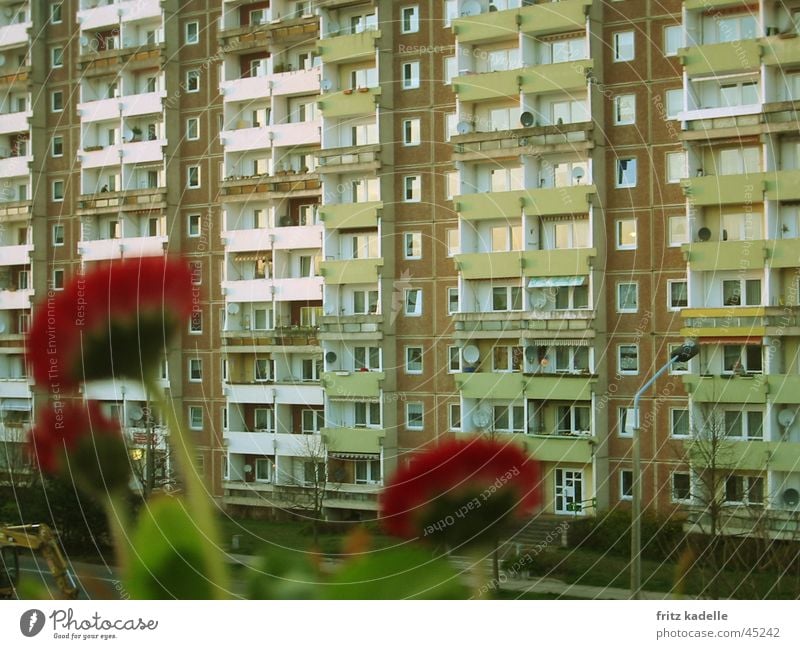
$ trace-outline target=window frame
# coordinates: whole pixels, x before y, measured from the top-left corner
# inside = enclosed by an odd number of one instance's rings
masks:
[[[187,141],[196,141],[200,139],[200,121],[199,117],[190,117],[186,119],[186,137]],[[192,130],[191,124],[195,124],[194,125],[195,134],[193,138],[191,134]]]
[[[409,175],[403,176],[403,203],[420,203],[422,200],[422,176],[418,173],[413,175]],[[418,189],[419,195],[414,198],[414,178],[418,184]],[[407,183],[410,181],[412,182],[411,186]],[[411,191],[409,195],[409,187]]]
[[[201,236],[202,230],[202,215],[199,213],[191,213],[187,215],[187,238],[197,238]],[[193,228],[195,216],[196,218],[196,233]]]
[[[671,151],[665,153],[665,179],[667,184],[679,184],[681,180],[688,178],[688,156],[686,151]],[[674,178],[671,175],[670,159],[679,156],[683,158],[682,163],[684,175]]]
[[[410,147],[421,145],[421,128],[422,124],[420,118],[410,118],[402,120],[401,124],[403,140],[403,146]],[[414,132],[416,126],[416,140],[414,137]]]
[[[201,176],[201,169],[200,165],[187,165],[186,188],[189,189],[197,189],[202,187]],[[192,184],[192,170],[196,170],[196,184]]]
[[[424,430],[424,402],[414,401],[406,402],[405,415],[405,428],[408,430],[417,431]],[[419,425],[411,426],[410,411],[412,406],[419,406],[420,411],[419,416]]]
[[[63,2],[54,2],[50,4],[50,9],[49,16],[50,24],[63,24]]]
[[[423,292],[421,288],[406,288],[404,291],[404,315],[407,317],[421,317],[423,312]],[[409,298],[412,292],[414,292],[418,295],[418,299],[415,303],[415,307],[414,312],[409,312]]]
[[[423,258],[422,247],[422,232],[405,232],[403,236],[403,254],[405,260],[420,260]],[[415,243],[418,243],[418,254],[413,254],[415,246]],[[409,255],[409,243],[411,243],[411,251],[413,253]]]
[[[186,71],[184,80],[185,82],[185,88],[187,93],[200,93],[200,84],[201,74],[200,69],[194,68]],[[192,80],[195,80],[195,84],[193,88]]]
[[[458,286],[454,287],[447,287],[447,303],[448,315],[452,315],[459,312],[460,299],[459,290]],[[456,309],[451,311],[452,297],[453,293],[455,295]]]
[[[401,63],[401,72],[400,76],[401,88],[403,90],[419,89],[421,84],[421,62],[417,60],[413,61],[409,61]],[[408,78],[406,75],[407,69],[411,75]]]
[[[61,46],[53,46],[50,50],[50,55],[51,67],[54,69],[59,69],[64,67],[64,48]],[[57,57],[57,53],[61,54]],[[59,62],[56,62],[58,58]]]
[[[613,124],[618,126],[621,125],[634,125],[636,122],[636,97],[635,93],[626,93],[615,95],[613,99]],[[622,100],[628,100],[628,99],[632,100],[632,116],[627,120],[620,120],[620,104]]]
[[[409,34],[418,33],[420,30],[420,10],[418,5],[410,5],[400,8],[400,34]],[[408,16],[408,28],[406,28],[406,22]],[[410,14],[406,15],[408,11]]]
[[[56,113],[64,111],[64,94],[62,90],[55,90],[50,92],[50,112]],[[56,100],[57,96],[59,99],[59,108],[56,107]]]
[[[462,348],[457,345],[449,345],[447,348],[447,361],[448,373],[452,374],[462,372],[463,363],[462,362]],[[454,365],[453,360],[457,359],[457,364]]]
[[[65,245],[65,228],[64,224],[53,224],[51,230],[51,245],[54,247],[60,247]],[[56,232],[60,229],[60,238],[56,236]]]
[[[633,471],[630,469],[620,469],[619,486],[619,499],[622,501],[632,501],[633,497]],[[630,483],[629,485],[629,493],[625,488],[626,476],[629,476]]]
[[[640,370],[640,362],[639,345],[636,343],[623,343],[617,345],[617,370],[619,375],[624,376],[634,376],[639,374]],[[635,351],[636,361],[636,369],[623,369],[622,364],[622,350],[625,348],[631,348]]]
[[[51,202],[63,202],[65,199],[65,181],[62,179],[56,179],[51,182]],[[57,186],[60,187],[60,195],[57,195],[56,188]]]
[[[639,286],[638,281],[626,281],[617,283],[616,298],[616,305],[617,313],[637,313],[639,310]],[[635,307],[623,307],[622,302],[622,287],[627,287],[634,286]]]
[[[461,412],[461,403],[448,403],[448,429],[451,431],[461,431],[463,426],[463,422]],[[454,409],[458,409],[458,413],[457,418],[458,422],[458,426],[454,426]]]
[[[424,371],[424,347],[417,345],[410,346],[406,346],[404,353],[404,369],[406,374],[411,375],[421,375]],[[411,363],[410,355],[415,352],[417,349],[419,353],[419,369],[410,369],[410,361]]]
[[[692,437],[691,424],[691,415],[688,407],[684,408],[669,408],[669,434],[670,438],[681,439],[689,439]],[[677,419],[681,416],[680,413],[685,413],[685,415],[688,419],[687,424],[687,430],[686,434],[676,434],[675,431],[676,430],[675,423]]]
[[[627,31],[614,32],[612,35],[612,43],[613,47],[612,56],[613,62],[627,62],[635,60],[635,32],[631,30],[625,30]],[[630,56],[626,57],[622,56],[620,38],[624,36],[630,36]]]
[[[54,135],[51,140],[50,153],[51,158],[58,158],[63,157],[64,153],[63,146],[64,148],[64,140],[63,136],[59,135]],[[55,149],[56,140],[58,140],[60,147],[60,153],[56,153],[56,147]]]
[[[667,25],[663,27],[662,38],[662,52],[666,58],[667,57],[677,56],[679,50],[682,46],[683,25]],[[680,35],[678,46],[674,50],[668,49],[669,43],[669,39],[668,35],[673,30]]]
[[[204,423],[204,417],[203,410],[202,406],[193,406],[191,405],[187,407],[187,418],[190,430],[202,430]],[[194,413],[199,413],[200,417],[200,424],[196,426],[193,416]]]
[[[184,45],[189,45],[198,44],[200,40],[199,31],[200,33],[199,22],[197,21],[189,21],[184,24]],[[190,27],[194,25],[194,39],[190,39]]]
[[[685,279],[677,279],[667,280],[667,307],[668,311],[675,312],[682,310],[680,309],[688,308],[688,280],[684,278]],[[686,305],[680,306],[675,306],[673,303],[672,287],[678,284],[684,284],[686,288]]]
[[[616,158],[615,171],[615,188],[619,188],[628,189],[637,187],[638,181],[638,160],[636,156],[620,158]],[[622,162],[633,163],[633,180],[627,182],[623,180]]]
[[[673,471],[670,476],[670,498],[672,503],[679,504],[688,504],[692,502],[692,483],[691,474],[683,471]],[[677,476],[686,477],[688,481],[688,494],[686,498],[678,498],[676,495],[675,479]]]
[[[624,218],[618,219],[615,222],[615,248],[618,250],[633,250],[637,249],[638,243],[638,222],[636,217],[628,217]],[[629,222],[633,223],[634,242],[631,244],[622,242],[622,225]]]

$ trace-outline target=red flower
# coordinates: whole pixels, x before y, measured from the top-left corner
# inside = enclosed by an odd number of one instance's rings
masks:
[[[167,343],[191,314],[193,303],[191,271],[185,261],[158,257],[144,257],[111,262],[95,268],[86,275],[75,277],[61,292],[49,291],[46,301],[38,306],[27,339],[27,352],[35,381],[50,386],[53,394],[72,387],[85,380],[128,377],[140,380],[155,373]]]
[[[67,403],[56,401],[38,413],[36,425],[30,430],[28,443],[30,452],[44,472],[73,478],[89,489],[105,491],[127,486],[130,474],[130,466],[119,422],[104,416],[97,401]]]
[[[397,471],[391,483],[385,489],[380,503],[385,526],[390,533],[407,538],[443,539],[450,543],[466,543],[478,540],[513,516],[522,516],[532,513],[541,503],[540,483],[541,473],[539,463],[514,444],[478,438],[468,441],[448,441],[417,457],[411,466]]]

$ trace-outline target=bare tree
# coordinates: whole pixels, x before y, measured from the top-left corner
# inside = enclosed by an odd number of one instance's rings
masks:
[[[328,447],[322,435],[312,434],[302,435],[301,452],[305,460],[304,477],[304,484],[308,498],[298,502],[299,507],[309,512],[314,545],[318,545],[320,524],[324,519],[324,502],[330,486],[327,465],[326,467]]]
[[[33,483],[35,473],[26,444],[27,433],[26,426],[19,425],[6,425],[0,422],[0,479],[3,483],[15,488],[28,487]]]

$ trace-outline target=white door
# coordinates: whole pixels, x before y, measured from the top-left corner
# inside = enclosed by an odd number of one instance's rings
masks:
[[[581,510],[575,510],[572,505],[579,504],[583,501],[582,480],[583,478],[581,470],[555,469],[555,512],[563,514],[582,514]]]

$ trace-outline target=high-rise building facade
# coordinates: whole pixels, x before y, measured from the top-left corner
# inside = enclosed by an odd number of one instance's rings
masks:
[[[373,517],[381,484],[420,450],[448,436],[491,435],[522,446],[543,462],[546,513],[590,516],[631,499],[632,395],[687,336],[702,343],[699,357],[673,367],[642,400],[644,503],[662,515],[702,508],[707,471],[692,449],[707,442],[709,429],[721,431],[726,455],[715,462],[726,525],[740,531],[761,511],[775,534],[788,534],[800,490],[798,311],[800,160],[796,100],[800,99],[799,3],[718,1],[448,0],[77,1],[0,4],[0,408],[7,449],[14,449],[33,410],[21,344],[34,304],[92,263],[146,254],[182,253],[194,264],[196,312],[164,364],[162,379],[198,444],[198,466],[219,502],[238,511],[316,506],[333,518]],[[118,381],[83,388],[122,421],[137,452],[158,454],[150,469],[169,476],[167,439],[140,386]]]

